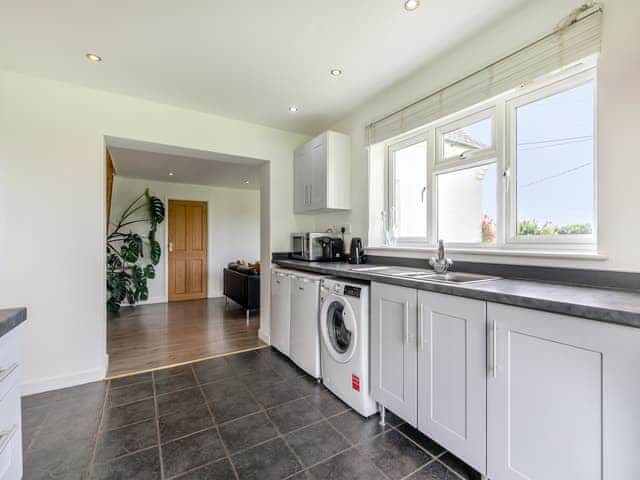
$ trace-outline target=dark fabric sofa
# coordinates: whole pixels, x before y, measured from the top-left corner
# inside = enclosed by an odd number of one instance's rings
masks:
[[[223,292],[226,298],[231,300],[245,308],[248,322],[251,310],[259,310],[260,306],[260,275],[253,269],[237,267],[224,268],[223,288]]]

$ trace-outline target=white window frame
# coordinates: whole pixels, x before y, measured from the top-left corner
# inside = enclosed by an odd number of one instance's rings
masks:
[[[426,130],[408,136],[404,136],[387,145],[385,149],[386,190],[385,201],[385,210],[387,213],[387,218],[395,223],[397,218],[397,213],[395,210],[396,199],[395,184],[395,152],[419,143],[426,142],[427,147],[426,168],[426,175],[425,182],[426,188],[425,197],[427,217],[427,231],[424,236],[418,237],[401,237],[397,239],[398,243],[417,245],[430,244],[431,240],[429,236],[430,215],[429,210],[430,205],[431,177],[431,172],[433,160],[433,140]]]
[[[596,84],[597,80],[595,68],[591,68],[586,71],[553,81],[533,89],[509,97],[506,102],[506,115],[508,128],[506,130],[507,150],[506,159],[507,197],[506,206],[507,234],[505,243],[507,247],[547,248],[550,244],[559,249],[574,249],[578,250],[593,249],[597,242],[597,197],[598,193],[597,176],[597,127],[596,123],[597,113]],[[592,234],[562,235],[539,235],[517,236],[517,144],[517,108],[581,86],[591,82],[594,82],[594,104],[593,181],[594,188],[593,203],[593,210],[594,214]]]
[[[461,162],[491,158],[495,158],[497,154],[497,145],[496,107],[492,106],[456,119],[446,124],[436,128],[436,138],[437,142],[436,161],[437,166],[455,165]],[[456,156],[444,157],[444,147],[445,135],[452,132],[470,125],[471,125],[487,119],[491,119],[492,125],[491,137],[493,143],[486,148],[475,150],[470,150]]]
[[[597,102],[594,98],[594,214],[593,235],[555,235],[518,237],[516,219],[516,152],[515,107],[547,97],[592,81],[597,86],[597,75],[594,61],[585,61],[556,72],[487,101],[436,121],[390,140],[385,143],[385,210],[389,216],[395,201],[393,165],[393,155],[395,151],[423,141],[427,141],[427,231],[425,237],[401,237],[397,239],[398,247],[411,248],[435,248],[438,238],[437,197],[437,175],[488,164],[496,162],[498,176],[496,187],[497,202],[496,223],[496,241],[492,243],[461,243],[447,242],[448,246],[458,251],[468,250],[472,252],[487,250],[503,252],[507,255],[511,252],[531,250],[536,251],[557,251],[576,252],[595,251],[597,246],[598,191],[597,174],[598,163],[597,154]],[[455,157],[443,158],[443,134],[490,117],[492,117],[493,147],[468,152],[463,158]]]

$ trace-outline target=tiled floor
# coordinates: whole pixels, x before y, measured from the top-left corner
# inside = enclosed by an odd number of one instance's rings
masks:
[[[241,479],[321,479],[446,480],[477,479],[479,475],[442,448],[391,414],[388,427],[381,428],[378,417],[363,419],[325,389],[276,352],[268,348],[170,369],[31,396],[23,398],[25,479]]]

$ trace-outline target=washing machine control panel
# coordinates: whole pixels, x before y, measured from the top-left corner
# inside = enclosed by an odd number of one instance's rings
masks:
[[[344,286],[344,295],[353,297],[360,298],[361,293],[361,289],[360,287],[348,286]]]

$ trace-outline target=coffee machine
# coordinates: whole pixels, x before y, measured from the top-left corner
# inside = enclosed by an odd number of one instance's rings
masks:
[[[350,251],[349,262],[352,264],[358,264],[365,263],[366,259],[364,252],[362,243],[362,239],[358,237],[353,237],[351,241],[350,247]]]

